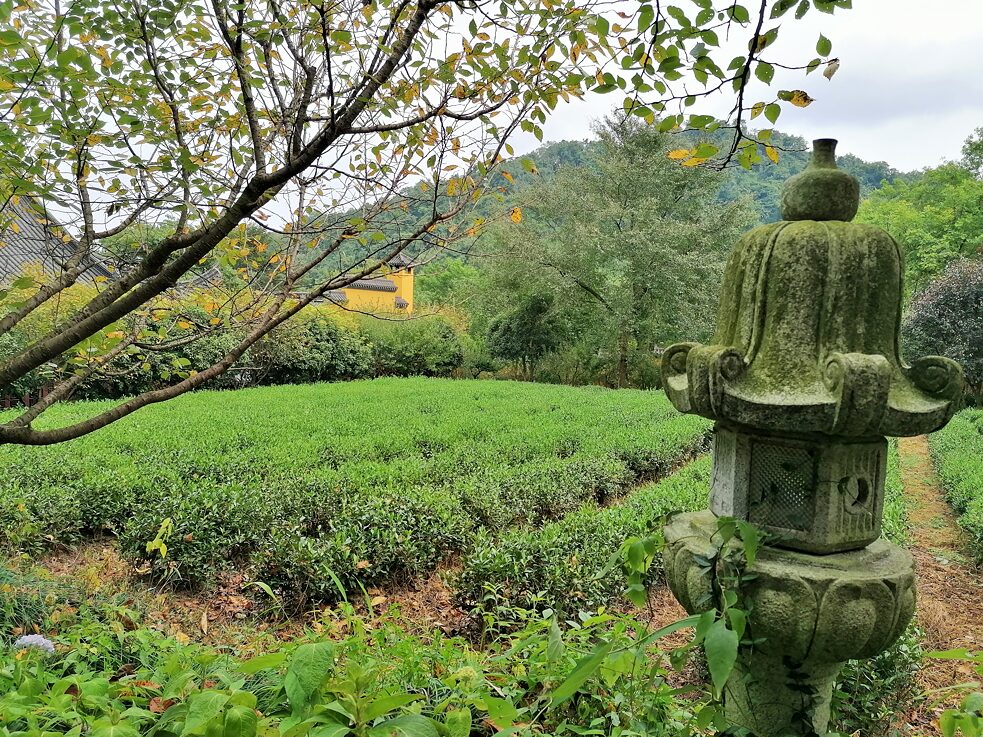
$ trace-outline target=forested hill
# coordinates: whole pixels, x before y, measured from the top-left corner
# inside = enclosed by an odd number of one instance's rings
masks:
[[[720,193],[721,200],[729,201],[749,193],[757,204],[762,222],[771,222],[780,219],[779,207],[781,187],[786,179],[802,170],[809,161],[811,147],[804,138],[775,132],[771,140],[773,145],[781,151],[778,164],[767,161],[749,170],[736,166],[727,170],[726,178]],[[513,162],[507,162],[503,168],[515,179],[515,187],[531,181],[530,166],[521,164],[523,159],[531,161],[539,176],[546,177],[561,167],[578,167],[589,166],[593,150],[598,144],[593,141],[563,141],[544,145]],[[863,195],[880,186],[883,180],[891,181],[907,175],[884,162],[869,162],[849,154],[838,156],[839,167],[858,177]],[[689,147],[693,142],[680,142],[681,147]]]
[[[548,143],[525,155],[506,160],[491,180],[491,187],[466,217],[468,224],[479,218],[492,219],[499,217],[514,204],[521,203],[521,196],[515,197],[523,188],[549,178],[562,167],[592,167],[599,142],[586,140]],[[727,169],[719,195],[720,201],[731,201],[749,193],[756,204],[761,222],[772,222],[780,219],[779,205],[782,184],[791,176],[801,171],[808,163],[811,147],[803,138],[775,132],[770,142],[781,152],[778,164],[767,160],[748,171],[736,165]],[[838,156],[839,166],[856,176],[860,182],[862,194],[866,194],[881,185],[884,180],[890,181],[910,175],[898,171],[884,162],[868,162],[852,155]],[[417,197],[411,198],[405,216],[409,222],[421,222],[430,212],[429,196],[422,189],[413,188]],[[668,145],[673,148],[691,148],[699,142],[693,133],[680,133]],[[307,276],[311,283],[330,277],[333,264],[327,262]],[[339,252],[338,259],[352,258],[361,246],[353,241]],[[722,135],[715,143],[722,149],[729,143]],[[409,255],[415,256],[417,245],[409,248]]]

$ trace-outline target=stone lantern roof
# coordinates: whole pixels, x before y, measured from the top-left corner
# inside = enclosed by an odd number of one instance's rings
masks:
[[[833,140],[817,140],[811,166],[787,182],[782,197],[783,221],[762,226],[745,235],[732,253],[724,278],[716,333],[710,346],[685,343],[669,348],[663,358],[665,386],[670,400],[681,411],[765,430],[861,437],[877,435],[906,436],[932,432],[946,423],[958,407],[963,388],[962,370],[954,361],[933,355],[904,363],[898,343],[904,262],[899,245],[889,234],[872,226],[851,222],[860,200],[857,179],[835,167]]]

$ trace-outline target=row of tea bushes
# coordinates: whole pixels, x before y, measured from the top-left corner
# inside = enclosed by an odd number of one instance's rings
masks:
[[[461,606],[488,609],[500,606],[527,608],[549,608],[571,611],[596,608],[619,599],[625,588],[625,576],[620,567],[608,565],[612,555],[628,537],[645,535],[654,530],[666,514],[674,511],[699,509],[707,506],[711,463],[710,456],[705,456],[661,481],[638,489],[620,504],[606,507],[589,505],[539,530],[514,530],[496,538],[485,534],[466,557],[454,583]],[[661,565],[657,563],[651,567],[651,584],[661,575]]]
[[[897,438],[888,438],[888,454],[885,484],[885,498],[883,510],[882,535],[890,541],[899,545],[904,545],[908,540],[909,526]]]
[[[973,555],[977,562],[983,563],[983,410],[971,409],[958,413],[946,427],[930,436],[930,448],[949,503],[959,515],[958,522],[967,534]]]
[[[194,586],[206,583],[222,568],[252,566],[255,577],[276,585],[300,607],[311,598],[334,600],[344,591],[428,572],[449,555],[468,550],[476,532],[539,527],[584,505],[620,496],[640,482],[658,476],[705,446],[707,422],[675,412],[661,393],[527,384],[416,378],[197,393],[145,409],[93,435],[51,448],[0,448],[0,459],[8,471],[0,482],[0,539],[8,549],[37,552],[53,542],[71,542],[105,529],[119,536],[123,554],[157,578]],[[56,407],[46,423],[66,422],[105,407],[101,402]]]
[[[625,589],[625,578],[619,567],[609,567],[610,557],[628,537],[648,535],[669,512],[703,509],[707,504],[712,459],[708,456],[684,467],[665,479],[637,490],[621,503],[613,506],[588,505],[538,530],[514,530],[497,537],[484,534],[463,561],[463,568],[454,583],[462,606],[488,609],[504,606],[524,608],[591,609],[617,601]],[[907,521],[896,440],[889,445],[883,534],[892,541],[902,545],[907,538]],[[662,573],[661,562],[657,560],[651,569],[650,583],[655,583]]]

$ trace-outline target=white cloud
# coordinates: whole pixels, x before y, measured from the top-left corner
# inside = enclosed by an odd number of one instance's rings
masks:
[[[978,0],[948,0],[927,4],[922,0],[856,0],[854,9],[829,15],[811,11],[803,20],[785,22],[774,53],[784,61],[809,61],[820,32],[833,41],[833,54],[841,59],[842,67],[831,82],[816,73],[805,78],[798,72],[778,72],[771,87],[755,84],[750,88],[751,99],[771,99],[779,88],[804,88],[817,100],[807,109],[785,107],[777,128],[806,138],[835,137],[841,141],[840,150],[871,160],[883,160],[902,170],[938,165],[944,160],[958,159],[963,141],[983,120],[983,3]],[[619,99],[609,94],[559,107],[545,128],[547,140],[590,138],[590,123],[605,114]],[[723,115],[732,100],[705,102],[707,111]],[[539,143],[527,135],[518,141],[517,150],[528,151]]]

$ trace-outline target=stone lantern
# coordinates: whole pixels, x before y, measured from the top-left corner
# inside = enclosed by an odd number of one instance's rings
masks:
[[[731,254],[724,278],[716,332],[711,345],[684,343],[667,348],[662,360],[664,390],[677,409],[715,420],[710,511],[675,516],[666,528],[666,572],[673,594],[691,614],[712,608],[719,589],[704,562],[714,554],[718,516],[746,520],[769,535],[741,592],[750,617],[738,662],[723,695],[729,721],[762,737],[826,732],[833,679],[845,660],[872,657],[887,648],[904,630],[915,608],[913,560],[906,551],[880,538],[888,436],[913,436],[940,429],[958,408],[963,389],[962,369],[948,358],[931,356],[904,363],[898,341],[904,262],[897,242],[876,227],[851,222],[859,206],[858,180],[835,167],[835,140],[815,140],[811,165],[786,183],[782,197],[782,221],[762,226],[745,235]]]

